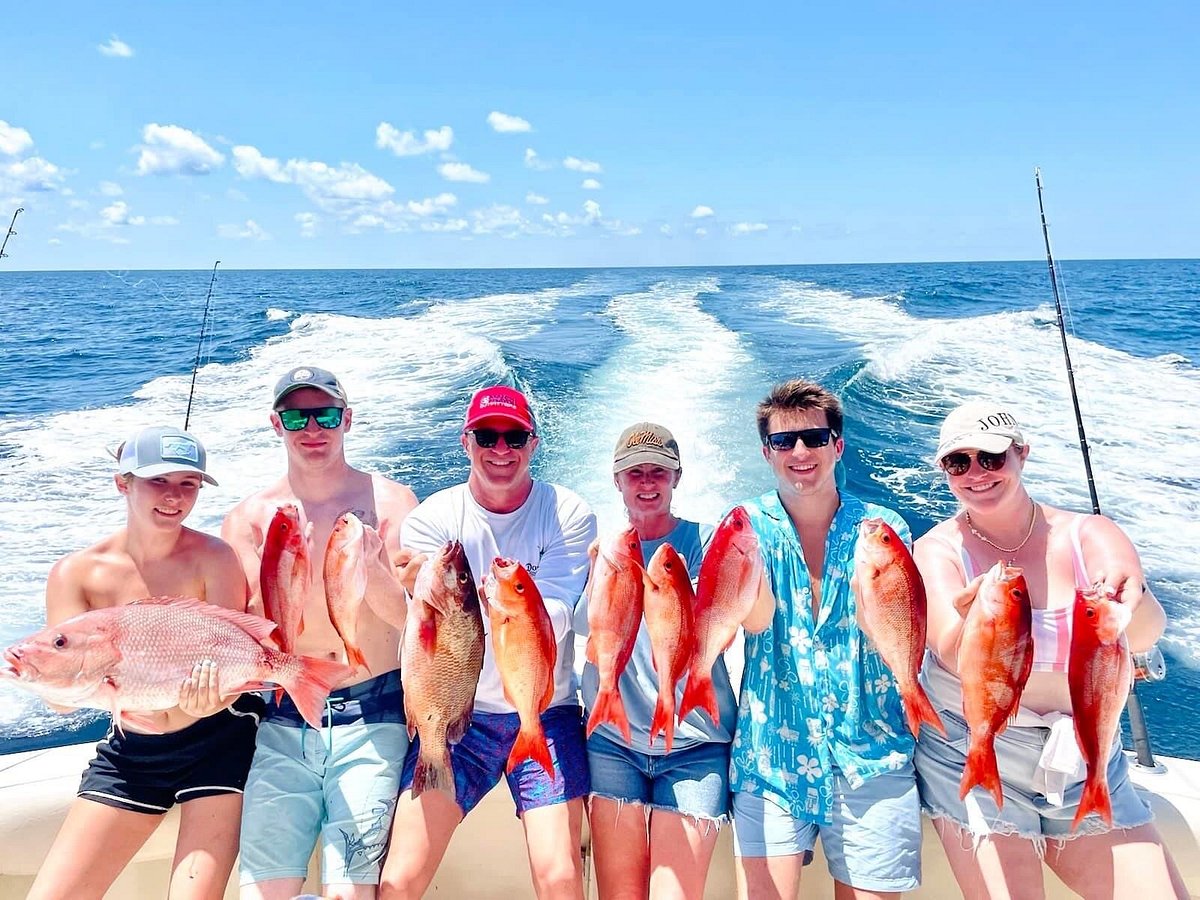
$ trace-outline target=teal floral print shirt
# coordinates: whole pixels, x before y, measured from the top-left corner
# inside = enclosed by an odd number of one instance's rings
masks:
[[[810,580],[799,538],[775,491],[743,503],[757,535],[777,607],[770,627],[758,634],[746,634],[744,669],[736,733],[731,748],[731,789],[770,799],[797,819],[825,824],[830,823],[833,774],[839,771],[854,789],[875,775],[904,768],[912,758],[914,742],[906,727],[902,707],[892,675],[857,624],[855,599],[850,587],[859,525],[865,518],[882,518],[911,546],[911,531],[895,511],[863,501],[844,491],[827,538],[820,609],[814,622]]]

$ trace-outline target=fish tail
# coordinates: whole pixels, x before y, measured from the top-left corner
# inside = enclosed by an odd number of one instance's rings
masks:
[[[673,745],[674,723],[674,692],[660,692],[650,728],[649,737],[650,746],[654,744],[655,737],[660,733],[664,735],[666,752],[670,753]]]
[[[939,715],[919,682],[914,681],[910,687],[902,692],[902,699],[908,726],[914,737],[919,736],[919,731],[922,723],[927,724],[945,737],[947,733]]]
[[[291,697],[301,715],[309,725],[321,729],[325,702],[331,689],[354,673],[349,667],[337,662],[304,656],[285,657],[281,653],[274,656],[268,650],[268,663],[274,672],[273,677]]]
[[[623,704],[623,700],[618,687],[614,686],[600,689],[587,724],[587,735],[590,736],[597,726],[603,722],[611,722],[620,730],[627,744],[631,745],[631,732],[629,722]]]
[[[506,770],[511,773],[517,764],[526,759],[531,759],[541,765],[548,776],[553,779],[555,776],[553,763],[545,735],[539,720],[534,728],[521,727],[507,761]]]
[[[677,717],[681,722],[694,709],[699,708],[706,711],[714,725],[719,723],[719,712],[715,690],[710,671],[703,675],[699,674],[693,669],[689,673],[681,703],[679,707]]]
[[[964,799],[973,786],[981,786],[991,793],[999,809],[1003,807],[1003,796],[999,772],[993,744],[993,736],[985,735],[977,738],[972,734],[960,787],[960,799]]]
[[[370,670],[364,654],[358,646],[344,641],[348,662],[352,667],[365,669],[369,674]]]
[[[1113,821],[1110,795],[1103,770],[1098,770],[1094,772],[1089,772],[1088,777],[1084,784],[1078,809],[1072,823],[1072,831],[1076,830],[1085,816],[1092,812],[1098,813],[1110,828]]]
[[[439,757],[426,754],[426,745],[422,743],[421,752],[415,770],[412,785],[412,795],[414,799],[427,790],[439,789],[449,793],[452,799],[456,799],[456,788],[448,745]]]

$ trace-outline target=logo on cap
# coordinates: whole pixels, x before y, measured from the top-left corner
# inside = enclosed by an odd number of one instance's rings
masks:
[[[481,409],[493,406],[500,406],[513,410],[517,410],[517,404],[510,398],[506,396],[499,396],[485,395],[480,398],[479,405]]]
[[[297,382],[306,381],[312,378],[314,374],[310,369],[304,368],[300,368],[295,370],[292,376],[292,380]]]
[[[1017,427],[1017,423],[1014,417],[1007,413],[1003,412],[997,412],[976,420],[980,425],[980,430],[984,431],[988,431],[992,428],[1013,428]]]
[[[633,448],[639,446],[649,446],[657,449],[666,450],[666,444],[660,436],[652,431],[646,430],[647,431],[636,432],[628,438],[625,445],[626,449]]]
[[[199,464],[199,448],[195,441],[181,435],[165,435],[160,440],[160,457],[164,460],[170,460],[186,462],[193,464]]]

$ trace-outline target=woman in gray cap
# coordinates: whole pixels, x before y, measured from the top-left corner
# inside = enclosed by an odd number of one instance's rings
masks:
[[[1083,794],[1083,762],[1076,744],[1068,677],[1075,592],[1096,587],[1129,608],[1132,616],[1125,631],[1130,652],[1147,650],[1163,632],[1166,615],[1146,586],[1137,553],[1127,536],[1109,519],[1056,508],[1030,498],[1021,475],[1031,449],[1012,411],[995,402],[978,401],[955,408],[943,423],[935,460],[962,509],[916,542],[913,553],[928,594],[928,654],[922,678],[949,736],[922,727],[914,760],[923,807],[933,819],[962,892],[969,897],[1042,897],[1042,859],[1075,892],[1087,897],[1185,897],[1183,884],[1154,825],[1151,812],[1130,783],[1119,737],[1112,745],[1107,767],[1112,822],[1091,811],[1073,825]],[[997,565],[1019,567],[1025,578],[1032,615],[1033,665],[1014,717],[994,741],[1003,805],[981,786],[974,786],[960,800],[968,740],[958,665],[965,620],[987,571]]]

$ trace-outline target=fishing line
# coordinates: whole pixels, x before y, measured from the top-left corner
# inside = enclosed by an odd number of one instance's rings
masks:
[[[186,431],[190,422],[190,418],[195,391],[196,379],[205,338],[211,300],[216,275],[220,260],[214,263],[203,310],[200,333],[194,362],[191,375],[191,381],[183,429]]]

